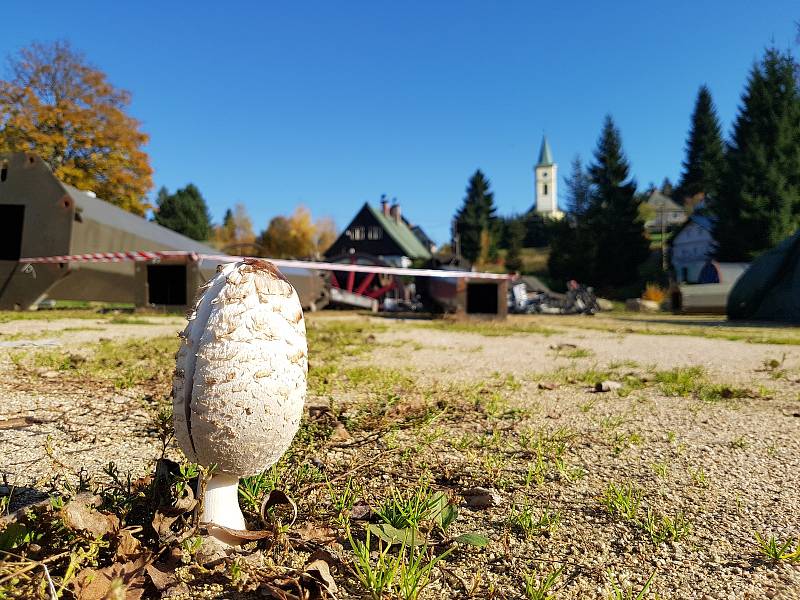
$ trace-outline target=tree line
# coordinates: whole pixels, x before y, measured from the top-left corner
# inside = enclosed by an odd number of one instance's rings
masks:
[[[192,183],[171,193],[164,186],[159,190],[152,220],[161,225],[198,241],[206,241],[225,252],[277,258],[318,258],[336,239],[336,227],[332,219],[326,217],[314,220],[309,210],[299,205],[291,215],[279,215],[271,219],[267,227],[258,234],[254,233],[252,222],[244,204],[236,204],[233,209],[227,209],[220,225],[213,226],[206,201],[196,186]]]
[[[729,139],[725,140],[710,90],[705,84],[700,87],[693,110],[679,182],[674,189],[667,179],[660,190],[690,211],[697,209],[712,218],[716,258],[723,261],[750,261],[800,228],[800,75],[798,65],[791,52],[769,47],[751,68]],[[638,193],[623,146],[621,134],[612,117],[606,116],[591,163],[586,167],[579,156],[574,159],[566,181],[566,218],[559,220],[544,220],[531,209],[528,213],[504,218],[498,216],[488,178],[479,170],[470,178],[463,204],[454,217],[453,246],[458,246],[462,256],[474,264],[495,260],[500,248],[506,248],[505,266],[510,272],[521,268],[520,249],[529,245],[550,247],[548,269],[552,280],[576,279],[605,287],[623,286],[636,282],[650,253],[643,208],[647,194]]]

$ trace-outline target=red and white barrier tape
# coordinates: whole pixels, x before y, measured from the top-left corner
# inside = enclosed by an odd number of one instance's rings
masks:
[[[18,262],[29,264],[57,263],[78,262],[113,262],[136,261],[147,261],[174,258],[182,258],[188,256],[194,260],[198,260],[198,254],[184,251],[120,251],[118,252],[110,252],[92,253],[29,258],[20,258]]]
[[[329,271],[369,273],[408,276],[417,276],[437,278],[461,278],[499,280],[509,279],[509,275],[503,274],[431,269],[421,269],[340,263],[264,258],[280,268],[294,268]],[[74,262],[93,262],[156,261],[164,259],[187,259],[197,262],[225,263],[239,261],[249,258],[258,258],[227,255],[200,254],[184,251],[124,251],[28,258],[20,258],[19,262],[29,264],[65,263]]]

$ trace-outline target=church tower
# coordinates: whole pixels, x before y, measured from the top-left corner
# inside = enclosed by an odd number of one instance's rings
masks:
[[[553,218],[560,218],[564,215],[558,208],[557,197],[557,164],[553,161],[552,154],[547,138],[544,136],[541,145],[538,162],[535,168],[536,202],[535,210],[539,214]]]

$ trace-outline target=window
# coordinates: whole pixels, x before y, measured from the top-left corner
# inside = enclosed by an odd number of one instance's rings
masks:
[[[367,231],[367,239],[372,240],[378,240],[382,239],[383,229],[378,226],[370,226]]]
[[[544,186],[543,191],[543,195],[548,195],[548,184],[545,183]]]
[[[354,241],[363,240],[365,236],[365,232],[364,227],[360,226],[358,227],[354,227],[346,231],[347,237]]]

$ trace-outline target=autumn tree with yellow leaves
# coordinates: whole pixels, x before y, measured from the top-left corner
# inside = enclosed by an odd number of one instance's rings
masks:
[[[333,220],[329,218],[322,218],[314,221],[309,210],[303,206],[298,206],[292,215],[286,216],[276,216],[270,222],[266,230],[259,235],[256,243],[260,247],[261,255],[274,258],[319,258],[322,254],[336,239],[336,229]]]
[[[149,137],[140,131],[140,123],[125,113],[131,98],[128,92],[116,88],[108,82],[105,74],[87,64],[83,55],[73,49],[67,41],[47,44],[34,44],[21,50],[18,55],[10,59],[8,77],[0,82],[0,153],[33,152],[44,160],[60,180],[82,190],[92,190],[99,197],[135,214],[143,215],[148,207],[143,200],[152,186],[152,172],[147,154],[141,149]]]
[[[255,235],[253,232],[252,222],[244,204],[236,204],[233,209],[228,209],[224,216],[222,224],[214,228],[214,232],[212,242],[216,248],[226,251],[231,251],[239,253],[242,247],[252,246],[255,241]]]

